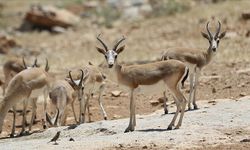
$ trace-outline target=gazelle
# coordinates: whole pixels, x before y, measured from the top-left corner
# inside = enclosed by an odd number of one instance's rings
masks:
[[[98,102],[100,106],[102,115],[103,115],[104,120],[107,120],[107,115],[102,103],[102,94],[106,84],[106,77],[98,67],[93,65],[90,61],[89,64],[87,66],[83,67],[84,70],[88,70],[88,77],[87,77],[85,82],[84,83],[84,103],[82,109],[81,115],[80,116],[79,123],[84,123],[85,121],[85,117],[87,109],[88,111],[88,120],[91,121],[90,117],[89,102],[90,98],[93,96],[93,92],[95,91],[96,84],[97,85],[99,86],[98,91]],[[76,79],[80,79],[80,76],[77,76]]]
[[[7,87],[6,93],[4,97],[0,102],[0,133],[2,132],[2,128],[4,121],[6,115],[9,109],[14,106],[19,102],[25,101],[30,98],[36,98],[41,95],[43,94],[44,96],[44,117],[43,119],[44,127],[46,127],[46,105],[47,107],[46,100],[47,96],[48,98],[48,93],[50,85],[51,78],[49,76],[47,72],[49,68],[48,63],[47,61],[45,70],[42,68],[34,68],[26,69],[20,72],[13,77],[10,81]],[[12,130],[11,135],[14,135],[15,131],[15,119],[16,113],[14,110],[14,118]],[[23,127],[22,132],[23,132],[25,127],[24,120],[23,118],[22,129]],[[24,110],[24,116],[26,116],[26,110]],[[25,103],[24,106],[28,106]],[[31,125],[33,121],[32,119],[31,123]],[[31,118],[34,119],[34,117]]]
[[[74,103],[77,96],[79,101],[81,101],[82,98],[84,93],[84,83],[87,77],[88,77],[88,73],[86,70],[84,73],[82,69],[81,71],[81,76],[79,80],[73,80],[71,74],[71,70],[69,73],[69,79],[61,80],[56,80],[52,85],[51,92],[50,90],[49,96],[51,100],[53,105],[57,108],[58,112],[58,125],[65,125],[67,114],[67,105],[71,105],[71,106],[76,123],[78,123],[76,116],[75,110],[74,107]],[[57,125],[57,122],[54,122],[54,125]]]
[[[133,96],[134,90],[140,85],[151,85],[156,83],[162,80],[174,95],[177,108],[176,112],[171,122],[168,127],[168,130],[171,130],[175,123],[175,121],[180,111],[181,113],[179,120],[175,128],[177,129],[181,126],[185,108],[186,104],[186,100],[179,87],[179,83],[185,81],[188,75],[188,69],[185,64],[177,60],[162,61],[158,62],[139,65],[134,65],[126,66],[117,64],[117,56],[124,50],[125,46],[118,48],[120,43],[126,39],[124,37],[117,42],[112,49],[108,49],[107,45],[99,38],[100,34],[97,39],[102,45],[105,49],[97,47],[98,52],[104,55],[108,65],[111,69],[114,65],[114,71],[117,76],[118,82],[130,88],[131,92],[130,99],[130,118],[129,125],[124,132],[134,131],[136,123],[135,110],[135,104]]]
[[[86,107],[88,110],[88,118],[90,122],[91,118],[90,120],[89,102],[89,100],[92,96],[96,85],[97,83],[99,87],[98,90],[98,102],[101,109],[101,112],[103,116],[104,120],[107,120],[107,114],[103,106],[102,101],[102,97],[103,91],[105,87],[106,83],[105,81],[106,77],[98,68],[99,67],[94,66],[93,64],[89,62],[89,65],[84,68],[89,71],[89,75],[87,79],[86,78],[85,87],[85,92],[84,92],[86,97],[85,102],[83,108],[83,113],[84,113],[83,117],[84,117],[82,121],[85,122]]]
[[[31,67],[27,66],[25,62],[24,57],[23,57],[21,62],[21,59],[11,59],[6,62],[3,66],[3,70],[5,78],[5,82],[4,83],[2,86],[3,90],[3,96],[5,93],[5,89],[7,86],[10,80],[18,73],[25,69],[27,69],[33,67],[39,67],[39,65],[37,63],[37,59],[36,59]],[[35,117],[36,109],[37,108],[36,104],[37,98],[32,98],[32,117],[36,118]],[[23,114],[23,124],[26,124],[26,117],[24,111],[26,111],[28,100],[24,100],[26,101],[23,101],[23,109],[24,107]],[[13,125],[15,125],[15,112],[14,114]],[[29,126],[29,130],[31,130],[31,127],[33,123],[32,121]],[[13,106],[13,111],[16,112],[16,106]],[[23,127],[21,133],[23,133],[24,129]],[[13,136],[12,133],[11,136]],[[33,120],[35,119],[30,119]]]
[[[3,71],[5,80],[2,86],[3,91],[3,95],[5,94],[5,90],[9,82],[15,75],[23,70],[28,68],[25,62],[23,57],[22,61],[21,59],[11,59],[5,62],[3,66]],[[34,64],[33,63],[32,67],[38,67],[37,63],[37,59],[35,59]]]
[[[207,22],[206,27],[208,34],[201,32],[202,36],[208,40],[209,42],[209,48],[205,51],[198,50],[194,49],[184,48],[170,48],[164,52],[162,56],[162,60],[176,59],[184,62],[189,66],[190,70],[190,78],[189,76],[190,82],[190,92],[188,104],[188,108],[190,111],[191,107],[191,101],[195,110],[196,108],[197,110],[196,98],[195,98],[199,75],[202,68],[208,64],[212,59],[216,53],[219,45],[220,39],[221,39],[225,36],[226,32],[225,31],[221,33],[220,32],[221,28],[221,24],[218,20],[218,25],[216,33],[214,35],[210,32],[209,27],[209,22]]]

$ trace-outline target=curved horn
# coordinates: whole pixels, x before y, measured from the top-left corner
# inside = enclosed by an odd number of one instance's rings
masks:
[[[80,70],[82,74],[81,79],[79,83],[79,86],[82,86],[82,83],[89,74],[89,72],[86,68],[84,71],[81,69]],[[85,72],[85,70],[86,70],[86,71]]]
[[[22,57],[23,65],[25,66],[23,66],[26,70],[27,68],[27,66],[25,62],[24,57]]]
[[[36,58],[33,65],[31,66],[34,67],[38,67],[37,62],[37,58]]]
[[[97,36],[97,40],[102,44],[106,51],[108,51],[108,48],[104,42],[99,38],[101,34],[100,34]]]
[[[212,35],[210,31],[209,30],[209,22],[208,20],[206,27],[207,31],[209,35],[210,39],[212,39]]]
[[[69,71],[69,75],[71,82],[75,85],[73,86],[77,86],[73,79],[71,75],[71,71]]]
[[[221,24],[219,20],[218,22],[218,26],[219,25],[216,32],[215,37],[217,38],[219,34],[221,28]]]
[[[83,76],[84,78],[84,73],[82,69],[80,69],[81,73],[81,77],[80,81],[78,85],[79,87],[82,86]]]
[[[48,72],[49,70],[48,59],[46,57],[46,62],[45,71]]]
[[[116,50],[120,43],[125,40],[125,37],[123,35],[122,39],[121,39],[114,45],[113,50]]]

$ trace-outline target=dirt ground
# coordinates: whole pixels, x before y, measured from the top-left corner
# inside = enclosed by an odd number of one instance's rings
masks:
[[[200,31],[205,31],[205,25],[208,20],[212,20],[210,24],[212,31],[215,28],[217,19],[222,21],[222,31],[226,30],[227,34],[225,39],[221,39],[218,51],[211,63],[202,70],[197,92],[197,105],[203,100],[226,99],[224,98],[236,99],[250,94],[250,38],[245,35],[250,29],[250,21],[244,21],[240,19],[242,12],[249,9],[250,1],[245,0],[237,1],[227,1],[216,4],[200,4],[191,8],[189,11],[171,16],[147,19],[143,21],[133,22],[126,22],[118,21],[112,29],[108,29],[104,27],[91,24],[88,20],[82,20],[79,24],[77,28],[58,35],[51,35],[48,31],[22,33],[11,29],[16,28],[21,22],[21,17],[28,8],[30,3],[35,1],[30,0],[23,2],[14,0],[6,2],[6,8],[3,12],[3,19],[10,28],[3,28],[11,34],[22,46],[22,50],[13,52],[13,54],[23,54],[30,62],[37,56],[40,63],[44,63],[44,58],[48,58],[50,66],[50,72],[58,74],[60,78],[67,74],[68,70],[84,67],[90,61],[97,65],[104,61],[104,57],[99,54],[94,48],[98,44],[95,38],[97,34],[102,33],[102,38],[110,45],[122,35],[127,37],[125,44],[126,48],[119,58],[120,61],[130,62],[140,60],[150,60],[161,57],[161,52],[170,47],[182,47],[199,48],[205,51],[208,47],[208,42],[200,35]],[[127,118],[129,115],[129,91],[124,87],[115,83],[110,70],[104,69],[103,71],[107,74],[108,80],[103,97],[103,103],[108,116],[108,120]],[[153,106],[150,101],[159,99],[165,87],[162,83],[152,86],[140,87],[135,94],[136,104],[136,113],[141,115],[150,114],[162,108],[162,103]],[[96,93],[90,103],[91,121],[98,121],[103,120],[97,100]],[[204,145],[204,149],[250,149],[250,144],[245,144],[219,145],[215,146],[211,145]],[[6,137],[11,131],[12,113],[10,112],[6,117],[1,137]],[[38,103],[37,122],[33,127],[33,131],[43,131],[40,120],[42,113],[42,104]],[[188,80],[185,84],[184,94],[188,98],[189,92],[189,84]],[[116,90],[122,91],[121,95],[117,97],[113,97],[110,92]],[[0,66],[11,56],[1,55],[1,59]],[[70,124],[75,123],[71,112],[67,121]],[[172,99],[168,92],[169,103],[171,108],[175,108]],[[120,149],[141,149],[142,147],[125,147]],[[21,112],[17,122],[21,124]],[[161,149],[161,147],[153,147],[149,149]],[[78,101],[75,104],[78,113]],[[41,3],[51,3],[46,0]]]

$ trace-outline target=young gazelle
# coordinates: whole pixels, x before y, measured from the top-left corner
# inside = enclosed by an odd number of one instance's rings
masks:
[[[101,72],[99,68],[95,66],[91,63],[89,61],[89,65],[84,68],[89,71],[89,75],[87,79],[86,78],[85,87],[85,102],[83,108],[83,113],[84,113],[82,121],[85,122],[85,119],[86,109],[88,109],[88,120],[91,121],[90,116],[89,105],[89,101],[92,96],[95,89],[96,84],[97,85],[99,86],[98,91],[98,102],[100,106],[102,115],[103,115],[104,120],[107,120],[107,115],[102,103],[102,97],[103,91],[105,87],[106,83],[105,82],[106,76]]]
[[[41,95],[43,94],[44,96],[44,117],[43,119],[44,127],[46,127],[46,105],[47,107],[46,100],[47,96],[48,98],[48,93],[51,79],[50,78],[47,72],[49,68],[47,62],[45,70],[42,68],[34,68],[26,69],[20,72],[13,77],[8,84],[4,98],[0,100],[0,133],[2,132],[2,128],[4,121],[6,115],[9,109],[14,106],[19,102],[25,101],[30,98],[36,98]],[[14,110],[14,118],[12,130],[11,135],[14,135],[15,131],[15,119],[16,113]],[[25,118],[24,117],[22,124],[22,133],[24,130],[25,126],[24,122]],[[26,111],[24,108],[24,116],[26,116]],[[28,106],[25,103],[24,106]],[[32,119],[31,124],[33,121]],[[34,117],[31,118],[34,119]]]
[[[90,116],[89,105],[89,101],[92,96],[93,96],[93,92],[95,91],[95,87],[98,86],[98,102],[100,106],[102,115],[103,115],[104,120],[107,120],[107,115],[103,106],[102,101],[102,94],[106,84],[105,81],[106,81],[106,77],[100,70],[97,66],[94,66],[90,61],[89,64],[82,69],[87,70],[88,70],[88,77],[87,77],[85,82],[84,83],[84,103],[81,110],[82,110],[80,117],[79,123],[84,123],[85,121],[85,116],[88,110],[88,121],[91,121]],[[74,79],[80,79],[80,76],[78,76]]]
[[[114,65],[114,70],[117,76],[118,82],[130,88],[131,92],[130,103],[130,118],[129,125],[126,129],[125,132],[133,131],[136,124],[135,111],[135,103],[133,98],[133,94],[134,90],[140,85],[151,85],[156,83],[162,80],[174,95],[177,108],[176,112],[171,122],[168,127],[168,130],[171,130],[175,123],[175,121],[180,111],[181,113],[179,120],[175,128],[177,129],[181,126],[185,108],[186,104],[186,100],[184,96],[181,92],[179,87],[179,83],[185,81],[188,75],[188,69],[185,64],[177,60],[162,61],[158,62],[139,65],[133,65],[127,66],[119,65],[116,61],[119,54],[124,50],[125,46],[118,48],[120,43],[126,39],[124,37],[117,42],[112,49],[108,49],[108,48],[98,35],[97,40],[103,45],[104,49],[97,47],[98,52],[102,53],[104,55],[108,65],[111,69]]]
[[[54,121],[54,125],[59,125],[65,125],[67,114],[67,105],[71,105],[71,106],[76,123],[78,123],[74,107],[74,103],[77,96],[79,101],[81,100],[83,96],[84,84],[85,81],[88,76],[88,72],[86,71],[81,70],[81,76],[79,80],[73,80],[71,76],[71,72],[69,72],[69,79],[67,78],[64,80],[56,80],[52,85],[51,92],[50,90],[49,96],[51,100],[53,105],[57,108],[58,112],[58,119],[54,119],[59,121],[57,122],[59,123],[55,122]]]
[[[164,52],[163,57],[162,55],[162,60],[176,59],[184,62],[188,65],[191,73],[190,74],[190,92],[188,104],[188,108],[190,111],[191,107],[191,101],[195,109],[197,109],[196,99],[195,97],[196,93],[196,89],[200,72],[202,68],[208,64],[214,56],[216,54],[220,39],[221,39],[225,36],[226,32],[225,31],[221,33],[220,34],[221,24],[218,20],[218,27],[216,33],[212,35],[209,29],[209,22],[207,23],[206,28],[208,34],[201,32],[202,36],[208,40],[209,42],[209,47],[207,51],[203,51],[194,49],[184,48],[170,48]]]

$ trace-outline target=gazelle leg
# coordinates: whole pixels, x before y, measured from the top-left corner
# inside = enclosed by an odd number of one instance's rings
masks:
[[[168,110],[166,102],[167,102],[166,91],[164,91],[163,94],[163,100],[164,110],[164,114],[168,114]]]
[[[78,123],[75,111],[74,104],[74,100],[71,104],[72,109],[74,117],[76,123]]]
[[[44,118],[42,120],[43,124],[43,128],[46,129],[48,127],[46,119],[47,107],[47,99],[49,92],[50,91],[46,90],[44,92]]]
[[[26,123],[25,124],[26,120],[26,113],[27,109],[28,99],[25,99],[23,102],[23,112],[22,116],[23,114],[22,125],[22,129],[20,133],[20,135],[23,135],[25,131]]]
[[[199,77],[200,73],[200,68],[199,70],[196,66],[195,71],[195,76],[194,85],[193,98],[192,102],[193,102],[194,109],[198,109],[196,102],[196,91]]]
[[[33,98],[32,101],[32,113],[31,120],[29,126],[29,131],[31,131],[32,126],[34,123],[36,114],[37,106],[37,98]]]
[[[175,128],[175,129],[179,129],[180,125],[181,127],[183,117],[184,115],[186,105],[187,101],[183,94],[181,93],[180,89],[177,90],[178,94],[178,98],[180,102],[181,108],[181,114],[178,122]]]
[[[87,105],[88,117],[88,121],[91,122],[90,111],[90,109],[89,100]]]
[[[191,73],[189,77],[190,83],[190,90],[188,102],[188,110],[191,110],[191,103],[193,95],[194,85],[193,86],[194,82],[194,73]]]
[[[174,116],[167,129],[168,130],[172,130],[172,128],[174,125],[178,115],[181,109],[181,106],[179,101],[177,97],[175,96],[173,96],[176,104],[177,109]]]
[[[134,108],[135,108],[134,105],[134,101],[133,97],[134,89],[131,89],[130,98],[130,119],[129,124],[125,131],[125,133],[130,131],[134,131],[134,120],[135,122],[134,117],[135,116],[134,113],[135,113]]]
[[[104,109],[102,102],[102,94],[104,89],[105,83],[102,83],[99,88],[99,95],[98,100],[101,110],[101,112],[103,116],[104,120],[107,120],[107,115]]]
[[[15,127],[16,113],[16,106],[11,107],[13,108],[13,116],[12,129],[10,136],[10,137],[14,137],[15,133]]]

